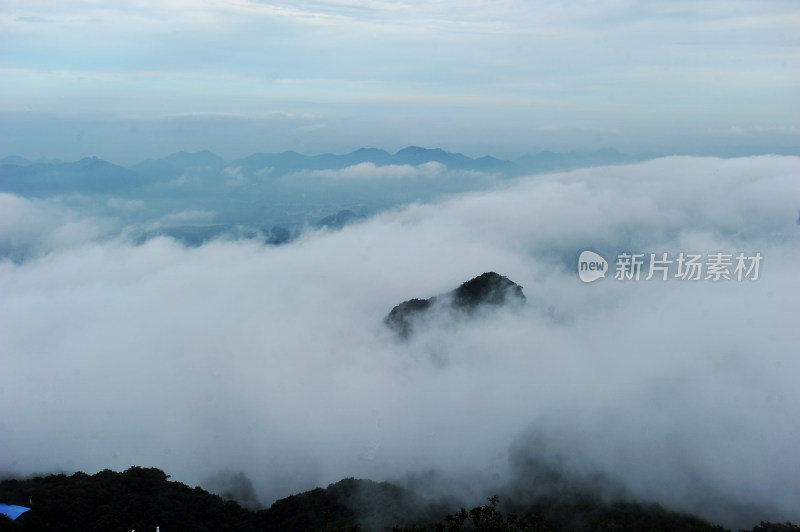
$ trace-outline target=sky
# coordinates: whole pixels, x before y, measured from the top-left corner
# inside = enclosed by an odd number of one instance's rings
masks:
[[[162,236],[137,244],[108,231],[109,219],[95,218],[56,199],[29,199],[0,193],[0,250],[25,240],[47,249],[22,261],[0,260],[0,442],[0,472],[21,473],[158,467],[189,486],[241,472],[251,480],[261,504],[348,477],[405,482],[433,478],[424,493],[458,492],[471,484],[476,505],[501,484],[537,490],[529,458],[546,461],[572,479],[604,474],[627,497],[656,501],[672,509],[690,511],[731,527],[751,527],[760,520],[797,522],[800,493],[798,358],[800,227],[799,157],[766,156],[745,158],[668,157],[630,165],[601,167],[512,179],[494,188],[384,212],[339,231],[309,231],[288,245],[268,246],[257,240],[218,240],[190,249]],[[616,281],[611,274],[588,285],[578,279],[577,259],[587,249],[603,254],[613,269],[619,253],[761,253],[759,279]],[[521,285],[528,301],[524,308],[480,315],[467,323],[441,313],[422,325],[408,342],[399,341],[381,321],[400,301],[443,294],[485,271],[496,271]]]
[[[180,150],[210,149],[229,159],[259,151],[346,152],[365,146],[396,150],[408,145],[443,148],[476,156],[488,154],[511,158],[545,149],[560,151],[610,149],[660,154],[736,154],[751,146],[767,152],[800,145],[798,93],[800,89],[800,8],[793,0],[637,2],[623,0],[563,2],[536,1],[306,1],[288,2],[187,0],[91,1],[1,0],[0,15],[0,154],[75,159],[93,154],[125,165]]]

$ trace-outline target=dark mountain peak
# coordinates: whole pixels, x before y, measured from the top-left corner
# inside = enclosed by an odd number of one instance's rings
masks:
[[[394,307],[384,319],[384,323],[404,340],[409,337],[413,328],[413,322],[418,317],[429,311],[433,304],[436,298],[434,297],[427,299],[410,299]]]
[[[452,517],[458,505],[455,497],[445,496],[437,500],[426,499],[410,489],[392,483],[350,478],[277,500],[267,509],[247,510],[234,501],[172,480],[163,470],[134,466],[123,472],[115,472],[107,469],[91,475],[82,472],[0,480],[0,490],[4,503],[31,508],[13,521],[0,512],[0,530],[80,532],[95,530],[199,530],[247,532],[269,530],[300,532],[311,530],[362,530],[366,532],[393,530],[464,530],[463,523],[485,523],[480,527],[468,526],[468,530],[627,530],[722,532],[726,530],[693,516],[668,510],[657,504],[610,499],[592,483],[573,476],[565,476],[561,466],[546,471],[545,488],[533,490],[528,486],[511,484],[503,492],[504,507],[517,510],[514,522],[495,508],[497,497],[489,499],[491,505],[460,511],[460,521]],[[781,524],[762,521],[749,532],[796,532],[800,527],[789,522]],[[250,482],[243,473],[234,477]]]
[[[68,476],[64,474],[43,476],[22,480],[0,480],[0,490],[4,502],[32,507],[30,511],[19,517],[13,525],[0,514],[0,530],[58,530],[67,532],[81,530],[155,530],[159,524],[163,530],[262,530],[256,522],[257,515],[204,490],[168,480],[169,476],[159,469],[133,466],[122,474],[107,469],[92,475],[80,472]]]
[[[472,309],[483,304],[502,305],[508,302],[522,302],[526,300],[521,287],[506,277],[493,272],[487,272],[460,285],[453,293],[453,306],[464,309]]]
[[[318,488],[276,501],[268,510],[261,513],[263,517],[260,524],[269,530],[301,531],[322,529],[380,531],[391,530],[393,525],[416,523],[432,523],[453,509],[448,504],[440,501],[430,502],[414,492],[394,484],[363,479],[347,478],[329,485],[326,489]]]
[[[414,323],[419,320],[436,306],[440,304],[443,308],[469,316],[479,307],[520,306],[525,303],[526,299],[521,286],[515,283],[506,277],[494,272],[487,272],[481,275],[463,283],[456,289],[446,294],[425,299],[410,299],[394,307],[384,320],[385,324],[394,331],[402,338],[408,338],[413,331]]]

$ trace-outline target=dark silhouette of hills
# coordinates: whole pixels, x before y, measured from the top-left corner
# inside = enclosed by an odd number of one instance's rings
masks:
[[[79,472],[72,475],[58,474],[22,480],[8,479],[0,482],[0,502],[32,508],[13,522],[0,514],[0,530],[69,531],[154,530],[158,525],[162,530],[233,531],[296,531],[350,529],[358,527],[364,530],[388,530],[396,524],[432,523],[451,511],[453,505],[429,502],[411,491],[389,483],[350,478],[342,480],[325,488],[319,488],[278,500],[269,509],[249,510],[232,501],[198,488],[172,481],[163,471],[153,468],[133,467],[122,473],[107,470],[91,475]]]
[[[390,483],[348,478],[330,485],[325,489],[319,488],[276,501],[262,516],[261,522],[271,530],[299,531],[341,529],[357,526],[364,530],[390,530],[394,525],[432,524],[454,509],[454,505],[443,501],[431,502],[408,490]]]
[[[0,485],[0,501],[32,508],[13,522],[0,516],[0,530],[65,531],[155,530],[158,525],[164,530],[237,530],[237,528],[255,530],[253,515],[234,502],[226,502],[222,498],[197,488],[193,489],[183,484],[168,481],[168,476],[158,469],[133,467],[122,473],[105,470],[93,475],[82,473],[52,475],[23,480],[4,480]]]
[[[621,530],[663,532],[726,532],[721,528],[696,517],[671,511],[653,503],[609,501],[587,492],[577,493],[569,500],[548,501],[546,497],[535,500],[518,499],[510,505],[493,496],[488,503],[468,511],[449,499],[429,500],[392,483],[348,478],[330,485],[280,499],[265,509],[251,510],[199,488],[172,481],[163,471],[153,468],[132,467],[123,473],[107,470],[91,475],[80,472],[70,475],[58,474],[25,479],[7,479],[0,482],[0,502],[31,508],[14,521],[0,514],[0,531],[75,532],[105,532],[113,530],[184,530],[216,532],[280,531],[284,532],[331,531],[396,531],[417,532],[444,530],[459,532],[470,530],[491,532],[514,531],[533,531],[572,532]],[[797,532],[800,528],[792,524],[762,522],[750,532]]]
[[[477,308],[510,305],[516,306],[524,304],[526,299],[521,287],[506,277],[494,272],[488,272],[463,283],[454,290],[446,294],[425,299],[410,299],[394,307],[386,317],[384,321],[387,326],[393,330],[402,338],[408,338],[413,331],[414,324],[417,320],[424,319],[425,314],[437,308],[453,311],[470,316]]]

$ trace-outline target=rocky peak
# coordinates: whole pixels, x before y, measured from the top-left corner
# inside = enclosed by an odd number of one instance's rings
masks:
[[[384,320],[385,324],[403,338],[407,338],[411,335],[415,321],[419,320],[435,306],[441,303],[444,308],[470,316],[477,309],[483,307],[514,305],[523,305],[526,299],[521,287],[506,277],[494,272],[487,272],[464,283],[449,293],[425,299],[410,299],[394,307]]]

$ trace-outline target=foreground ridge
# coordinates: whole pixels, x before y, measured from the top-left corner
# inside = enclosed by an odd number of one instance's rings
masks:
[[[92,475],[80,472],[71,475],[57,474],[26,479],[7,479],[0,482],[0,500],[10,504],[26,504],[32,508],[14,521],[0,514],[0,531],[26,530],[70,532],[74,531],[159,530],[256,531],[273,530],[304,532],[313,530],[394,531],[543,531],[646,530],[656,532],[692,531],[701,532],[723,532],[727,530],[696,517],[667,510],[657,504],[634,502],[610,502],[586,496],[565,507],[563,500],[551,509],[541,501],[525,501],[508,492],[502,501],[496,496],[489,498],[489,504],[466,510],[451,499],[428,500],[407,489],[390,483],[348,478],[330,485],[278,500],[268,509],[249,510],[199,488],[173,481],[160,469],[133,466],[121,474],[108,469]],[[747,532],[797,532],[800,527],[791,523],[762,522]]]

